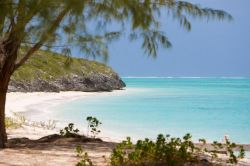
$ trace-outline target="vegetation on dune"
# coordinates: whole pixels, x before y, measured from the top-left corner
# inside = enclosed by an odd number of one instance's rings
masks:
[[[51,130],[55,129],[56,127],[57,122],[55,120],[41,121],[32,121],[28,119],[20,113],[14,112],[13,113],[12,117],[7,117],[5,118],[5,122],[6,128],[13,129],[21,128],[22,127],[27,126],[35,128],[40,128],[44,129]]]
[[[132,142],[130,137],[120,143],[117,144],[108,158],[104,157],[107,162],[109,166],[169,166],[198,165],[222,165],[220,163],[237,164],[240,159],[244,158],[245,154],[243,147],[235,144],[227,139],[226,138],[225,143],[220,143],[215,141],[211,144],[209,148],[205,139],[199,139],[199,145],[196,145],[192,140],[191,134],[187,134],[181,138],[170,137],[170,135],[159,134],[155,141],[146,138],[143,140],[138,140],[135,144]],[[88,153],[83,150],[82,146],[78,145],[76,148],[77,157],[81,158],[80,159],[76,166],[93,166],[95,165]],[[78,134],[79,130],[74,128],[74,124],[72,122],[59,133],[66,138],[71,137],[79,137],[82,136]],[[101,131],[97,128],[101,123],[96,117],[88,116],[86,120],[88,121],[88,128],[91,128],[97,134]],[[227,154],[227,159],[219,162],[218,157],[220,153]],[[97,140],[93,132],[93,139],[88,139],[93,141]],[[236,147],[239,151],[239,155],[236,155],[235,152]]]
[[[191,134],[186,134],[182,139],[178,138],[170,137],[170,135],[165,135],[159,134],[155,142],[147,138],[143,140],[138,140],[136,144],[133,144],[130,137],[120,143],[114,148],[112,153],[108,158],[104,157],[107,162],[109,166],[177,166],[192,165],[201,166],[205,165],[209,166],[230,165],[234,165],[238,163],[239,159],[244,158],[245,153],[243,147],[231,142],[228,140],[224,144],[216,142],[212,143],[212,149],[208,150],[205,145],[207,144],[203,138],[201,142],[200,141],[201,147],[197,147],[191,140]],[[93,166],[95,165],[88,153],[84,151],[80,145],[76,147],[77,155],[80,159],[76,166]],[[223,160],[218,158],[218,154],[223,153],[227,154],[227,158]],[[234,149],[238,147],[240,151],[238,155],[235,154]]]
[[[115,73],[114,72],[111,68],[104,64],[95,61],[91,61],[81,58],[77,58],[65,56],[61,54],[49,51],[40,50],[35,53],[35,55],[30,58],[26,63],[17,70],[13,74],[11,79],[18,81],[29,81],[34,79],[35,78],[40,78],[44,80],[54,80],[61,77],[64,77],[76,75],[84,75],[86,76],[92,73],[98,73],[107,75],[111,75]]]
[[[75,165],[78,166],[94,166],[94,165],[87,152],[84,152],[84,151],[80,145],[79,144],[76,148],[77,157],[81,158],[80,159],[80,161]]]
[[[74,129],[74,124],[73,123],[69,123],[68,126],[64,127],[65,128],[60,130],[60,135],[66,137],[72,137],[77,135],[79,131],[79,129],[75,128]]]
[[[101,131],[100,129],[99,131],[99,126],[102,124],[96,117],[88,116],[86,119],[88,123],[88,130],[87,135],[89,135],[89,130],[91,133],[93,138],[97,138],[96,137]]]
[[[23,125],[22,124],[17,122],[14,118],[8,117],[7,118],[6,116],[5,121],[6,128],[19,128]]]
[[[6,128],[16,128],[14,129],[22,127],[25,123],[26,125],[27,120],[24,116],[18,113],[13,113],[13,116],[11,117],[6,117],[5,122]]]
[[[220,144],[220,146],[214,142],[212,145],[214,150],[209,151],[204,147],[198,148],[191,140],[192,136],[190,134],[186,134],[183,139],[171,137],[168,135],[165,136],[161,134],[159,134],[155,142],[146,138],[145,140],[138,140],[136,144],[132,143],[129,137],[124,141],[116,146],[111,155],[110,162],[111,166],[159,166],[172,165],[176,166],[191,165],[201,164],[202,161],[209,165],[214,165],[210,162],[217,159],[217,155],[220,151],[224,151],[228,154],[228,158],[226,162],[232,164],[237,164],[238,160],[244,158],[244,151],[243,147],[240,147],[240,153],[237,157],[234,153],[233,149],[237,147],[237,145],[227,140],[225,144]],[[204,158],[204,155],[213,157],[210,160],[210,161],[202,159],[202,155]],[[203,142],[203,146],[207,143]]]

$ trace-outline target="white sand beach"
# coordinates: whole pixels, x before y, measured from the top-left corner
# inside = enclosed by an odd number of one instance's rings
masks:
[[[48,92],[50,93],[42,92],[26,93],[18,92],[14,92],[12,93],[8,93],[7,95],[6,110],[6,114],[11,116],[11,112],[26,112],[32,110],[32,111],[39,110],[43,109],[44,110],[50,107],[52,107],[61,103],[69,102],[76,99],[81,98],[97,95],[101,93],[95,92],[66,92],[54,93]],[[103,92],[103,94],[108,93],[104,95],[112,94],[108,92]],[[116,92],[118,91],[114,92],[112,93],[118,93]]]
[[[16,92],[12,92],[7,94],[6,109],[6,114],[7,116],[11,116],[12,112],[27,112],[32,111],[33,113],[37,110],[45,110],[49,108],[60,104],[61,103],[69,102],[77,99],[90,97],[101,96],[99,95],[106,96],[116,96],[123,95],[129,93],[144,91],[144,89],[130,88],[129,89],[123,90],[117,90],[110,92],[85,92],[71,91],[55,93],[53,92],[36,92],[30,93]]]

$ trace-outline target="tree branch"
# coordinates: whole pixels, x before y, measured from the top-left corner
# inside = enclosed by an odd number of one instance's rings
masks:
[[[68,8],[65,8],[57,17],[54,22],[48,30],[47,32],[44,32],[40,40],[32,47],[28,50],[28,51],[19,62],[18,61],[15,65],[14,71],[15,70],[21,66],[23,64],[31,57],[33,53],[37,51],[40,47],[42,47],[44,43],[48,40],[50,35],[55,31],[65,16],[70,10],[69,6]]]

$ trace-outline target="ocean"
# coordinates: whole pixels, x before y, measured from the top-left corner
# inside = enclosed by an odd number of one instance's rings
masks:
[[[100,136],[110,138],[121,140],[129,136],[133,138],[133,140],[146,138],[155,139],[159,133],[165,134],[169,134],[174,137],[182,137],[187,133],[191,133],[195,142],[200,138],[204,138],[210,142],[215,140],[222,141],[225,135],[229,136],[230,140],[237,143],[250,143],[250,78],[132,78],[122,78],[127,85],[123,91],[114,95],[106,95],[103,93],[94,97],[82,98],[53,107],[47,116],[51,119],[55,119],[65,124],[71,122],[75,123],[79,129],[85,132],[87,127],[86,116],[96,116],[102,123]]]

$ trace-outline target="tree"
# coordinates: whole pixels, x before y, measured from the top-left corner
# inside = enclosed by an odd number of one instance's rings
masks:
[[[223,11],[200,7],[188,2],[173,0],[52,0],[0,0],[0,147],[3,148],[7,140],[4,119],[5,121],[5,107],[6,95],[11,75],[33,55],[38,49],[51,49],[62,52],[69,56],[72,48],[81,50],[85,55],[103,57],[106,61],[108,57],[108,44],[115,39],[119,38],[126,28],[129,29],[129,36],[131,40],[142,38],[142,47],[146,53],[154,57],[157,55],[158,45],[167,48],[172,46],[164,32],[159,31],[160,23],[160,15],[165,12],[175,19],[179,21],[180,25],[189,31],[191,27],[188,17],[195,17],[223,19],[231,19],[230,15]],[[111,24],[119,25],[119,29],[115,30],[111,30]]]

